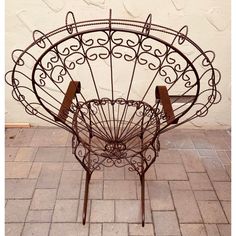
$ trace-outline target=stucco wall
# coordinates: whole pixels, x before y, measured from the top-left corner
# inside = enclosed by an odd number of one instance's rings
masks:
[[[94,18],[103,18],[108,16],[110,7],[113,11],[113,17],[140,20],[145,20],[148,14],[152,12],[152,22],[178,30],[184,25],[189,25],[189,37],[193,39],[201,47],[205,50],[212,49],[216,54],[216,58],[214,64],[221,72],[222,78],[219,88],[222,95],[222,100],[220,104],[213,106],[208,115],[203,119],[199,119],[187,125],[189,127],[216,128],[228,128],[230,124],[231,88],[231,74],[230,19],[230,1],[214,0],[146,0],[144,1],[130,0],[40,0],[36,1],[24,0],[6,0],[6,35],[6,71],[11,69],[12,64],[10,54],[15,48],[24,48],[32,42],[32,30],[37,29],[47,32],[59,27],[63,25],[66,13],[70,10],[74,12],[77,20],[84,20]],[[5,112],[6,118],[6,122],[28,122],[34,125],[49,125],[34,117],[30,116],[26,114],[21,104],[19,104],[12,99],[10,87],[6,86],[6,108]]]

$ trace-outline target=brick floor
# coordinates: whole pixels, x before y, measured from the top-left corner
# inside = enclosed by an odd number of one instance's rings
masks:
[[[52,220],[54,222],[76,222],[77,211],[78,207],[78,200],[57,200],[56,203],[54,210],[54,212]]]
[[[206,230],[203,224],[182,224],[180,225],[181,231],[183,236],[207,236]]]
[[[177,214],[181,223],[200,223],[203,221],[202,220],[197,204],[196,200],[195,200],[193,192],[189,190],[179,191],[181,190],[176,191],[178,190],[172,192],[174,200],[174,203],[176,207]]]
[[[176,214],[174,211],[157,211],[153,213],[154,223],[154,224],[156,235],[180,235],[180,231]]]
[[[23,230],[23,234],[21,235],[26,236],[32,236],[30,235],[39,236],[47,236],[49,231],[50,223],[26,223]]]
[[[5,193],[6,203],[5,208],[6,236],[21,236],[36,235],[59,236],[63,235],[78,236],[171,236],[230,236],[231,228],[231,164],[230,135],[224,130],[188,130],[180,129],[163,134],[160,138],[161,150],[156,161],[146,174],[145,200],[146,216],[146,224],[144,229],[141,225],[140,188],[139,176],[125,168],[103,168],[92,175],[89,196],[86,225],[82,226],[82,219],[85,178],[85,171],[73,156],[70,144],[72,136],[60,128],[37,128],[27,129],[6,129],[6,150],[5,154],[6,168],[6,189]]]

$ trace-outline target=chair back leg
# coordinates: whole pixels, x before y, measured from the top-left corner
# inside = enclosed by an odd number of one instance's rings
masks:
[[[141,186],[141,204],[142,220],[142,227],[146,226],[145,225],[145,175],[144,173],[140,176]]]
[[[91,173],[88,171],[86,171],[86,177],[85,186],[84,199],[83,212],[82,221],[84,226],[86,222],[87,207],[88,199],[89,189],[89,185],[91,177]]]

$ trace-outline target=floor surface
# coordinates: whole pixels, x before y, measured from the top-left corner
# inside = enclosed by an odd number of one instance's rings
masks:
[[[140,195],[140,181],[134,173],[129,172],[127,168],[106,168],[102,171],[98,171],[93,174],[90,186],[89,204],[87,222],[84,227],[81,223],[85,172],[71,153],[71,135],[60,128],[45,128],[11,129],[6,129],[6,160],[6,209],[5,213],[6,229],[6,236],[134,236],[230,236],[231,208],[231,179],[230,170],[231,166],[230,135],[226,130],[195,130],[179,129],[168,132],[160,138],[161,146],[160,155],[146,174],[146,226],[141,228]]]

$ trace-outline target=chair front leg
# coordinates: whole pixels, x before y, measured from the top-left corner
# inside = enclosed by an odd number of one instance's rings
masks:
[[[85,225],[86,221],[87,207],[88,199],[89,189],[89,185],[91,177],[91,173],[88,171],[86,171],[86,178],[85,187],[84,198],[83,213],[83,217],[82,215],[83,221],[82,219],[83,225]]]
[[[143,172],[141,176],[140,175],[141,187],[141,203],[142,219],[142,227],[144,227],[145,223],[145,175]]]

